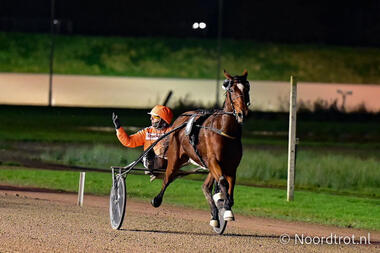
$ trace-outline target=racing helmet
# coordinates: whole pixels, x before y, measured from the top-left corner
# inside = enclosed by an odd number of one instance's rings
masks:
[[[173,114],[172,110],[168,107],[161,105],[156,105],[156,106],[152,108],[152,109],[148,114],[156,116],[158,116],[162,119],[167,123],[170,125],[171,122],[173,118]]]

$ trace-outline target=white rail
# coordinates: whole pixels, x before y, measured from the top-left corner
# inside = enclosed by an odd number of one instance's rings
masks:
[[[287,191],[287,201],[294,201],[294,181],[295,163],[295,159],[296,147],[295,149],[296,141],[296,110],[297,88],[297,82],[295,77],[291,76],[290,81],[290,96],[289,119],[289,130],[288,153],[288,168]]]
[[[85,172],[80,172],[79,186],[78,195],[78,205],[82,207],[83,205],[84,192],[85,180]]]

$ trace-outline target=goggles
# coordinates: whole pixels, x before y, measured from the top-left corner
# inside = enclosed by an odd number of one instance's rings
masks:
[[[156,119],[157,120],[161,119],[159,116],[155,115],[151,115],[151,119]]]

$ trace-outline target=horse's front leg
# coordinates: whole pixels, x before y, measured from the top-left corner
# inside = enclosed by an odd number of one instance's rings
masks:
[[[228,183],[228,202],[226,203],[231,209],[234,204],[234,189],[236,177],[236,175],[232,176],[226,176],[226,179]]]
[[[218,217],[218,211],[214,201],[212,197],[212,190],[214,179],[210,172],[202,185],[202,189],[206,199],[208,202],[210,206],[211,212],[211,216],[210,225],[213,227],[217,227],[219,226]]]
[[[211,172],[212,173],[214,178],[217,179],[221,194],[222,195],[219,195],[221,199],[224,199],[224,210],[225,208],[224,216],[224,220],[228,221],[232,221],[234,220],[234,216],[231,210],[232,205],[233,203],[233,199],[231,199],[229,192],[231,192],[229,183],[223,175],[222,170],[217,160],[213,157],[209,160],[210,173]]]
[[[224,210],[225,208],[224,216],[224,220],[229,221],[234,221],[234,217],[233,213],[231,209],[233,204],[233,185],[230,184],[229,180],[226,180],[226,178],[222,176],[221,176],[218,181],[220,189],[220,191],[222,194],[224,201]]]

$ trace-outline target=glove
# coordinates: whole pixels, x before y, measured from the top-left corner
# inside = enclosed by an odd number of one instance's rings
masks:
[[[119,129],[121,126],[120,121],[117,115],[113,112],[112,115],[113,125],[114,123],[115,129]]]

